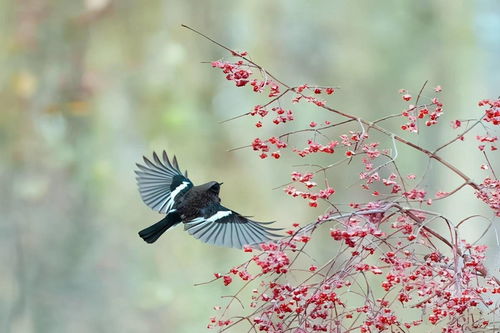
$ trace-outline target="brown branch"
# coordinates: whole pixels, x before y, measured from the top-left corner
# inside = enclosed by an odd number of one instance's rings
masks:
[[[340,213],[336,216],[320,222],[311,223],[297,230],[290,238],[290,239],[299,234],[310,233],[314,232],[319,225],[327,221],[336,220],[342,224],[342,220],[357,216],[370,215],[378,212],[387,213],[390,209],[393,214],[401,213],[415,221],[419,228],[429,234],[427,238],[433,247],[431,239],[437,239],[447,246],[452,250],[454,258],[453,268],[457,277],[459,273],[459,260],[467,261],[467,252],[464,254],[457,245],[458,239],[457,227],[460,226],[465,220],[460,222],[455,228],[448,219],[441,215],[435,213],[422,211],[421,212],[429,214],[431,218],[425,222],[430,222],[436,219],[443,219],[447,224],[450,234],[450,239],[445,238],[427,226],[422,219],[418,216],[418,209],[407,208],[401,206],[395,202],[386,202],[384,206],[378,209],[366,210],[362,210],[344,214]],[[371,122],[328,106],[317,102],[317,106],[347,119],[339,123],[314,129],[304,129],[283,134],[279,136],[280,138],[287,137],[293,134],[305,132],[312,132],[320,134],[322,130],[354,121],[358,122],[365,133],[364,125],[368,126],[368,130],[373,129],[392,138],[394,147],[397,153],[395,141],[402,143],[426,155],[430,160],[434,159],[464,180],[463,184],[459,186],[445,196],[447,197],[457,192],[464,187],[468,185],[476,190],[480,190],[479,185],[473,182],[465,173],[436,153],[448,146],[470,131],[478,124],[480,124],[482,119],[479,120],[460,135],[433,151],[428,150],[402,137],[395,135],[385,128],[378,125],[377,123],[401,115],[390,115]],[[297,98],[303,98],[309,102],[316,102],[310,92],[306,93],[296,87],[290,86],[281,81],[265,69],[242,54],[234,51],[228,47],[218,42],[204,34],[186,25],[181,26],[186,28],[203,37],[222,48],[228,51],[234,56],[242,59],[247,62],[246,66],[254,67],[261,71],[261,76],[267,80],[269,78],[286,89],[286,90],[263,106],[267,106],[277,101],[287,93],[291,91],[295,93]],[[338,257],[336,255],[302,282],[302,285],[314,277],[322,277],[324,281],[330,278],[330,273]],[[221,330],[224,331],[244,320],[249,321],[255,331],[255,328],[249,317],[265,308],[263,303],[248,317],[236,317],[240,319]],[[232,297],[224,311],[224,315],[235,298],[243,307],[239,298],[237,297],[240,293],[250,282],[249,280],[234,296],[225,296]],[[478,276],[486,277],[490,277],[486,268],[482,266],[476,268],[474,274]],[[304,250],[307,243],[304,243],[289,265],[291,268],[302,253],[307,254]],[[429,81],[425,81],[420,90],[416,99],[416,106],[411,109],[419,108],[418,103],[426,86]],[[290,325],[295,319],[300,320],[297,314],[293,314],[293,317],[287,317],[286,321],[291,320]],[[250,112],[222,121],[225,122],[239,118],[251,113]],[[355,257],[351,257],[344,264],[352,269],[353,265],[349,262]],[[321,169],[315,172],[316,173],[328,169],[344,160]],[[418,303],[413,307],[417,307],[427,302],[434,296]],[[339,271],[353,277],[356,273],[350,273],[346,270]],[[500,285],[500,281],[494,276],[490,278]],[[249,145],[238,148],[231,149],[230,151],[252,146]],[[283,275],[279,273],[275,280],[276,281]],[[400,174],[401,181],[404,187],[404,181]],[[339,272],[331,274],[331,277],[334,277]],[[446,288],[454,281],[452,280]],[[393,157],[390,162],[394,162]],[[391,208],[396,208],[396,210],[391,210]],[[287,239],[283,237],[283,242]],[[287,243],[283,243],[283,245],[287,246]],[[428,249],[433,249],[430,245]],[[368,287],[368,292],[370,291],[369,284]],[[390,303],[395,302],[395,299]]]
[[[305,132],[319,132],[326,129],[331,128],[345,124],[353,121],[354,120],[350,119],[348,120],[333,124],[317,128],[308,128],[294,131],[285,133],[280,135],[279,137],[280,139],[294,134]]]
[[[427,155],[428,157],[437,161],[465,180],[467,184],[476,190],[480,190],[480,187],[475,183],[464,173],[449,162],[434,153],[390,132],[374,123],[346,113],[328,106],[322,104],[321,108],[337,114],[348,119],[355,120],[372,128],[386,135],[395,137],[394,139],[419,151]],[[192,31],[231,53],[231,54],[240,58],[255,66],[262,71],[276,82],[280,84],[289,90],[291,90],[297,93],[297,90],[289,85],[281,81],[268,71],[250,59],[240,54],[211,38],[199,31],[186,25],[182,24],[181,26]],[[298,93],[303,97],[309,97],[302,93]],[[421,90],[423,90],[424,84]]]
[[[471,130],[477,125],[481,123],[482,119],[481,117],[480,119],[475,122],[477,123],[475,123],[463,132],[455,137],[455,138],[444,144],[436,149],[435,149],[433,153],[435,154],[442,149],[448,146],[461,138],[467,133]]]
[[[220,43],[199,31],[193,28],[183,24],[181,24],[181,26],[195,33],[208,40],[222,48],[228,51],[233,55],[238,57],[246,61],[265,73],[275,81],[285,87],[289,89],[291,89],[291,87],[281,81],[262,67],[248,58],[239,54],[235,51]]]
[[[284,95],[290,91],[290,89],[286,89],[286,90],[282,92],[282,93],[265,104],[260,107],[264,108],[283,97]],[[241,114],[237,116],[224,120],[219,122],[220,124],[234,120],[248,115],[252,112],[246,112],[248,113]]]
[[[250,114],[250,112],[246,112],[246,113],[235,116],[231,118],[220,121],[219,124],[225,123],[242,117],[246,116]]]
[[[465,186],[469,184],[466,182],[464,183],[463,183],[459,186],[451,191],[446,193],[447,194],[441,197],[437,197],[432,199],[433,200],[441,200],[449,197],[457,192]]]
[[[441,241],[445,244],[452,250],[455,246],[445,238],[426,226],[422,225],[422,229],[429,233]],[[413,213],[410,209],[406,209],[402,207],[400,207],[400,211],[407,215],[409,217],[420,225],[423,221]],[[459,249],[457,253],[461,256],[462,255]]]
[[[428,82],[428,80],[426,80],[422,86],[417,96],[415,103],[415,105],[418,105],[418,103],[421,97],[422,93]]]
[[[376,123],[389,118],[382,118],[373,122],[368,121],[325,105],[319,106],[328,111],[349,119],[349,120],[340,124],[355,120],[388,136],[390,136],[394,139],[427,155],[430,159],[434,159],[443,165],[463,179],[466,182],[452,192],[453,194],[467,184],[476,190],[480,190],[480,187],[475,183],[463,172],[446,160],[436,154],[440,150],[457,140],[473,128],[480,123],[481,119],[465,131],[459,136],[432,152],[418,145],[390,132]],[[260,70],[270,77],[276,82],[287,88],[281,95],[265,105],[268,105],[278,99],[288,92],[292,91],[307,99],[308,96],[302,93],[298,93],[296,88],[284,83],[268,71],[250,59],[238,53],[226,46],[197,30],[186,25],[182,24],[181,26],[190,30],[201,36],[229,52],[233,55],[246,61]],[[453,248],[452,244],[444,238],[430,229],[424,226],[423,228],[434,236],[442,241],[449,246]],[[419,92],[416,101],[417,104],[428,81],[426,79]],[[413,220],[415,218],[419,221],[418,217],[414,216],[411,212],[406,211]],[[300,131],[290,132],[288,135],[306,131],[305,129]],[[243,148],[248,146],[231,149],[232,150]],[[235,117],[237,118],[246,115],[246,114]],[[283,134],[280,138],[287,135],[287,134]],[[313,131],[318,131],[318,128]]]

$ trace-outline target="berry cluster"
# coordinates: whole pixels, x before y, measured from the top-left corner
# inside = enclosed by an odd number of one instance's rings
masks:
[[[335,190],[329,186],[317,192],[308,191],[318,185],[312,181],[314,174],[312,173],[308,173],[302,174],[298,172],[293,172],[291,176],[292,181],[295,182],[302,183],[306,187],[307,191],[299,191],[295,186],[289,185],[284,188],[285,193],[293,197],[300,197],[309,201],[309,207],[317,207],[318,203],[317,202],[318,199],[323,199],[327,200],[332,195],[335,193]]]
[[[425,210],[433,201],[451,198],[464,187],[472,186],[477,197],[491,208],[496,215],[500,217],[500,184],[493,170],[479,185],[457,167],[436,153],[396,135],[381,125],[387,118],[405,119],[401,129],[413,133],[419,133],[422,122],[426,127],[438,125],[443,112],[443,102],[436,97],[424,98],[423,87],[416,98],[403,88],[400,92],[402,100],[409,103],[401,113],[370,122],[330,107],[326,99],[335,92],[335,88],[310,85],[289,86],[246,57],[246,53],[233,52],[235,62],[217,61],[211,64],[222,71],[237,87],[250,86],[254,92],[263,94],[266,100],[244,115],[260,117],[255,126],[260,129],[267,122],[277,125],[273,130],[282,131],[289,126],[304,126],[266,139],[256,138],[249,144],[262,160],[270,156],[279,159],[282,151],[290,151],[301,157],[311,159],[320,155],[326,166],[310,163],[308,170],[292,172],[291,183],[282,186],[287,195],[304,199],[309,207],[318,207],[324,202],[329,208],[314,222],[302,227],[297,222],[285,233],[289,236],[275,244],[262,244],[260,252],[252,254],[252,258],[224,274],[216,273],[215,277],[231,289],[233,279],[247,286],[251,281],[259,284],[252,292],[249,304],[250,314],[227,320],[224,313],[211,319],[209,326],[225,328],[244,322],[251,324],[250,331],[277,332],[289,331],[306,332],[337,332],[354,330],[362,332],[402,331],[417,332],[422,324],[438,325],[447,333],[489,329],[493,327],[487,316],[496,311],[491,297],[500,293],[500,282],[489,275],[484,265],[486,246],[466,242],[456,233],[450,236],[433,231],[435,221],[446,223],[450,231],[456,231],[469,217],[456,224],[438,213]],[[421,152],[423,157],[442,164],[452,173],[461,177],[465,184],[449,189],[430,189],[430,184],[415,183],[416,175],[402,175],[397,159],[399,143]],[[450,124],[459,134],[436,151],[474,135],[479,143],[479,153],[485,160],[481,167],[486,172],[494,167],[487,155],[496,151],[497,136],[489,135],[487,126],[500,124],[500,99],[479,101],[479,107],[484,107],[483,122],[453,119]],[[328,179],[328,170],[337,176],[355,168],[359,174],[362,191],[355,202],[342,206],[330,200],[335,191],[331,186],[338,178]],[[310,257],[304,250],[313,240],[319,225],[329,223],[330,243],[322,246],[323,251],[331,254],[324,263]],[[299,112],[299,106],[309,103],[334,117],[319,122],[314,113]],[[420,309],[421,313],[410,314],[399,311],[399,307]],[[325,189],[318,189],[318,176],[323,174]],[[485,130],[476,134],[472,130],[480,122]],[[242,303],[241,289],[230,302],[236,299]],[[433,93],[441,93],[442,87],[436,86]],[[245,247],[244,252],[254,252],[253,248]],[[336,116],[344,117],[338,123]]]
[[[403,117],[407,118],[408,122],[401,126],[401,129],[407,131],[411,132],[418,133],[418,120],[428,118],[425,122],[425,126],[432,126],[437,124],[439,118],[443,113],[443,105],[438,98],[434,97],[429,104],[423,105],[416,105],[410,104],[402,113]],[[412,96],[404,89],[401,89],[400,92],[404,101],[408,101],[412,100]],[[435,89],[436,92],[440,92],[440,89]]]

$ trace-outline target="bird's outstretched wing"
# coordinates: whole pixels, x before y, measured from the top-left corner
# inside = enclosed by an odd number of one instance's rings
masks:
[[[205,210],[205,215],[188,221],[184,225],[186,230],[190,234],[206,243],[226,247],[241,248],[245,245],[252,245],[270,241],[277,237],[281,237],[273,232],[281,229],[267,227],[271,222],[259,222],[251,220],[219,204],[213,204]]]
[[[180,170],[175,155],[171,163],[165,151],[163,151],[163,163],[155,152],[153,154],[153,162],[143,157],[145,165],[137,164],[138,170],[135,171],[140,194],[144,202],[151,208],[161,213],[167,214],[173,207],[176,198],[179,198],[193,187],[192,182],[187,177],[187,170],[184,176]]]

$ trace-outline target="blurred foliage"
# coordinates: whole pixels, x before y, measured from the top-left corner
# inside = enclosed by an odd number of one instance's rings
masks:
[[[229,207],[263,220],[278,220],[284,227],[293,221],[306,222],[321,213],[296,204],[274,188],[288,180],[291,160],[261,161],[249,150],[227,153],[227,149],[247,144],[254,136],[253,120],[244,118],[219,125],[219,121],[244,112],[260,100],[247,90],[235,89],[203,62],[225,57],[224,51],[180,27],[181,23],[191,25],[236,49],[248,50],[253,58],[292,85],[307,82],[342,87],[335,101],[337,107],[370,119],[401,111],[398,88],[418,90],[425,80],[444,86],[445,109],[455,117],[471,117],[478,99],[499,95],[500,7],[495,0],[460,3],[453,1],[334,2],[330,1],[170,1],[90,0],[82,1],[36,0],[16,1],[0,0],[0,99],[3,105],[0,114],[0,203],[2,219],[0,226],[0,332],[203,332],[213,306],[226,291],[219,283],[195,288],[192,284],[210,279],[213,272],[222,271],[246,258],[248,253],[205,246],[176,227],[151,247],[138,238],[137,231],[161,218],[142,203],[136,189],[133,168],[142,155],[163,149],[176,154],[195,182],[224,181],[223,200]],[[431,145],[440,139],[440,131],[430,132],[429,137],[419,137],[419,143]],[[424,169],[410,158],[400,162],[412,172]],[[428,178],[446,185],[447,179],[434,170]],[[275,134],[274,128],[264,128],[262,133]],[[331,176],[342,185],[342,175]],[[349,203],[348,197],[337,200]]]

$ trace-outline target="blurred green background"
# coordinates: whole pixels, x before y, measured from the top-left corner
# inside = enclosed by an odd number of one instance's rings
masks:
[[[137,231],[161,218],[142,203],[135,184],[134,164],[154,150],[175,153],[195,184],[213,180],[224,181],[222,198],[227,206],[261,220],[277,220],[281,226],[313,219],[323,211],[311,209],[271,189],[286,182],[298,161],[289,155],[278,161],[260,161],[252,151],[226,152],[231,148],[248,144],[253,137],[279,134],[275,127],[267,126],[256,134],[255,119],[244,118],[219,125],[219,121],[248,111],[263,99],[246,89],[236,89],[205,62],[227,56],[221,49],[179,26],[186,23],[236,49],[249,51],[252,58],[290,84],[312,83],[342,87],[331,101],[338,108],[371,119],[398,112],[404,107],[397,91],[404,87],[416,94],[425,80],[444,86],[443,99],[450,119],[478,117],[476,100],[500,95],[500,2],[493,0],[467,2],[445,1],[248,1],[108,0],[62,1],[36,0],[14,1],[0,0],[0,213],[0,332],[204,332],[213,305],[221,302],[218,296],[238,289],[222,288],[220,283],[199,287],[192,284],[210,279],[213,272],[224,271],[250,256],[239,251],[206,246],[177,228],[170,231],[151,247],[138,238]],[[443,177],[438,167],[428,177],[435,186],[445,190],[460,180]],[[442,135],[437,128],[414,140],[432,148]],[[462,166],[472,174],[478,173],[477,163],[468,165],[460,151],[451,149],[445,156],[466,163]],[[426,164],[407,157],[401,163],[407,172],[419,172]],[[337,171],[331,175],[331,182],[341,189],[343,175]],[[463,205],[490,214],[480,202]],[[299,118],[295,126],[302,127],[310,121],[310,117]],[[338,201],[349,202],[350,198],[339,195]],[[470,190],[463,200],[471,201]]]

